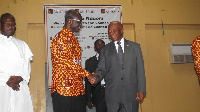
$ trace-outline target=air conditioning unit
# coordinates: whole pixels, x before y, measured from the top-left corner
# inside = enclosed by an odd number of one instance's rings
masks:
[[[170,43],[170,49],[169,47],[170,57],[170,62],[174,64],[190,63],[193,63],[194,62],[193,57],[191,50],[191,44],[189,43]]]

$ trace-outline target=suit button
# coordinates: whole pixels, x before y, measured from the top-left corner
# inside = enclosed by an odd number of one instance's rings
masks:
[[[123,78],[120,79],[123,80]]]

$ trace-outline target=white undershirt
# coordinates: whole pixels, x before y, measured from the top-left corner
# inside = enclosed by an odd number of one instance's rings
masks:
[[[101,82],[101,84],[105,84],[105,82],[104,77]],[[97,52],[96,55],[97,61],[99,58],[99,54]]]
[[[124,54],[124,37],[120,40],[121,44],[121,46]],[[117,53],[118,53],[118,46],[117,41],[114,41]]]

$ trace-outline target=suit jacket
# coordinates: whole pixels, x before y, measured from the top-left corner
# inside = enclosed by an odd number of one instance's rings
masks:
[[[89,101],[93,102],[94,105],[98,105],[97,104],[101,99],[105,97],[105,92],[101,90],[101,83],[99,83],[95,86],[91,86],[91,85],[87,79],[85,80],[86,94],[87,102]],[[93,56],[86,60],[85,67],[85,69],[89,71],[90,73],[95,72],[96,69],[98,64],[98,60],[97,60],[96,56]]]
[[[127,112],[138,112],[138,101],[136,100],[137,92],[142,92],[146,93],[146,86],[145,75],[143,58],[141,50],[140,45],[134,42],[128,40],[124,40],[124,64],[122,65],[120,64],[114,42],[112,42],[108,44],[101,49],[99,60],[98,67],[95,72],[98,78],[98,81],[102,80],[102,78],[104,78],[106,86],[105,90],[106,102],[108,112],[117,112],[118,109],[120,104],[123,103],[124,106]]]

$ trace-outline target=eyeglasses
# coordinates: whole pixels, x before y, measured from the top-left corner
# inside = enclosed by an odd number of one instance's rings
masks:
[[[72,19],[70,20],[74,20],[78,22],[81,22],[81,20],[76,19]]]

